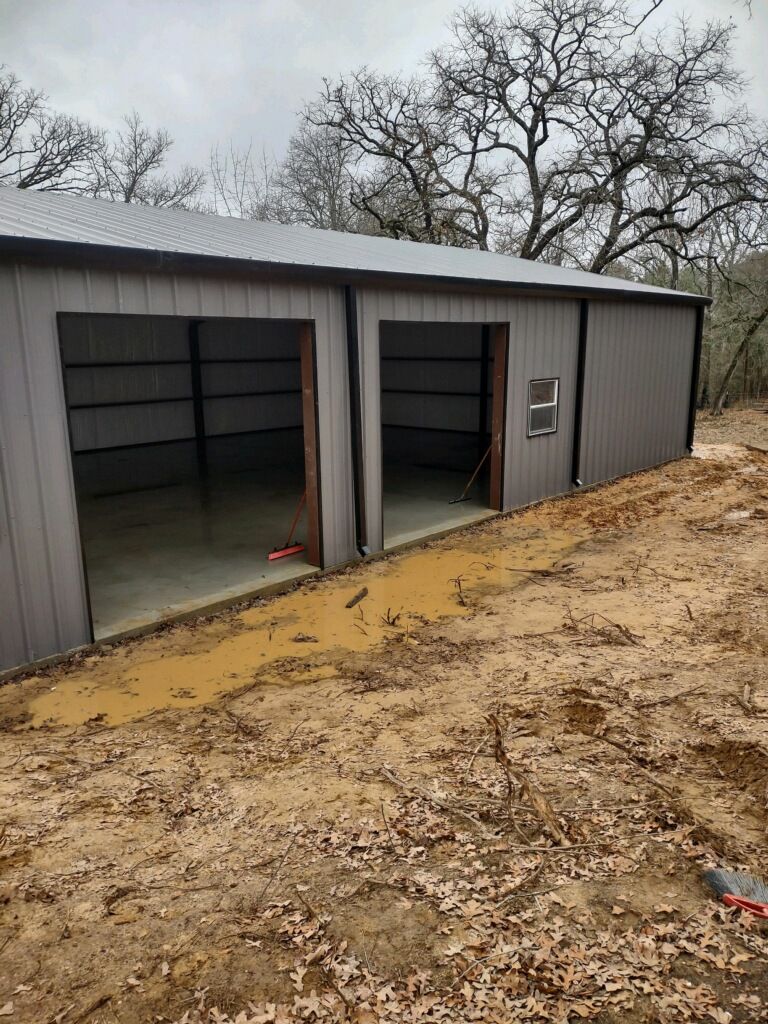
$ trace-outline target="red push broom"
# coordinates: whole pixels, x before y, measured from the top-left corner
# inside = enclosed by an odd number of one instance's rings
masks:
[[[301,552],[305,550],[305,546],[300,543],[294,543],[294,534],[304,505],[306,501],[306,489],[300,498],[294,518],[292,522],[286,543],[282,546],[276,548],[268,554],[268,560],[274,560]]]
[[[721,869],[713,869],[705,872],[703,876],[705,882],[726,906],[735,907],[761,918],[768,920],[768,884],[761,879],[748,873]]]

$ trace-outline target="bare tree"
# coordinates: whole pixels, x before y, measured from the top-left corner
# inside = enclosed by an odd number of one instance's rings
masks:
[[[684,252],[687,238],[696,238],[702,225],[713,215],[765,194],[765,139],[742,107],[728,110],[722,102],[740,91],[743,84],[730,56],[733,26],[711,23],[694,33],[685,22],[650,39],[641,32],[645,16],[660,4],[655,0],[634,21],[624,0],[536,0],[503,16],[465,11],[455,23],[455,44],[433,59],[451,99],[483,126],[483,139],[511,162],[506,246],[525,258],[551,258],[552,250],[564,248],[569,259],[596,273],[651,246],[666,252]]]
[[[205,171],[185,164],[175,175],[163,169],[174,141],[165,130],[151,131],[135,111],[124,118],[125,127],[112,138],[105,138],[93,157],[91,163],[93,179],[90,191],[95,195],[119,202],[177,208],[193,208],[197,206],[205,183]]]
[[[322,98],[305,112],[309,123],[337,134],[346,153],[356,156],[350,202],[377,225],[379,232],[395,237],[431,242],[489,248],[490,210],[501,211],[497,185],[505,177],[503,169],[495,169],[483,157],[488,147],[480,141],[481,127],[461,115],[438,91],[438,84],[432,79],[388,77],[364,69],[337,83],[326,82]]]
[[[258,159],[254,156],[252,142],[246,149],[237,149],[231,141],[228,149],[222,150],[217,144],[210,152],[210,179],[212,191],[212,203],[214,212],[237,218],[284,222],[287,220],[281,199],[279,180],[279,169],[276,160],[263,150]]]
[[[701,237],[702,227],[716,214],[768,197],[765,130],[741,108],[727,105],[743,86],[730,55],[733,26],[712,22],[696,33],[686,22],[649,38],[644,23],[662,0],[650,0],[638,15],[627,0],[529,0],[504,14],[467,8],[454,18],[452,43],[429,57],[424,75],[410,79],[380,75],[365,69],[326,86],[320,102],[308,111],[309,122],[335,130],[357,158],[352,202],[375,217],[382,232],[400,237],[501,249],[527,258],[569,263],[597,272],[622,265],[643,267],[654,253],[679,261],[670,268],[673,282]]]
[[[47,105],[47,97],[41,92],[24,87],[14,74],[0,67],[0,184],[24,188],[54,191],[85,192],[90,189],[90,161],[103,142],[102,134],[85,122],[68,115],[51,112]]]
[[[211,151],[210,168],[213,208],[230,216],[305,225],[318,228],[352,231],[364,230],[362,218],[349,198],[354,185],[352,162],[340,137],[325,128],[315,128],[304,121],[290,139],[285,157],[280,162],[263,150],[258,159],[254,154],[252,144],[239,151],[232,143],[226,151],[216,147]]]
[[[706,264],[706,279],[701,284],[716,299],[707,319],[703,354],[706,371],[704,386],[708,392],[713,372],[716,382],[710,408],[713,416],[721,413],[739,365],[743,367],[741,392],[747,398],[752,382],[751,352],[765,333],[763,329],[768,319],[768,210],[763,206],[751,205],[717,216],[708,224],[710,257]]]
[[[326,128],[316,128],[304,121],[290,139],[286,156],[279,168],[279,181],[284,206],[288,209],[291,221],[313,227],[337,230],[359,230],[361,219],[350,198],[354,186],[353,169],[348,148],[339,134]]]
[[[718,301],[715,314],[720,330],[725,332],[730,341],[734,336],[738,339],[731,352],[731,356],[723,373],[719,387],[712,401],[711,410],[712,416],[721,414],[733,378],[740,361],[744,361],[744,381],[746,389],[749,376],[746,362],[750,344],[768,320],[768,268],[765,257],[754,256],[742,264],[727,282],[728,294]]]

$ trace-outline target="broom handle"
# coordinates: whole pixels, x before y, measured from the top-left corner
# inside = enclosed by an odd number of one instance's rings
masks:
[[[307,493],[305,489],[299,501],[297,509],[291,525],[289,533],[285,546],[286,548],[291,546],[293,538],[306,498]]]
[[[490,454],[492,449],[492,443],[486,451],[464,489],[460,497],[460,500],[464,498],[468,492],[478,475],[483,465]]]

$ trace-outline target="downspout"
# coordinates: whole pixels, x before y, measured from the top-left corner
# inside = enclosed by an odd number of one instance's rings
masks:
[[[581,451],[583,412],[588,329],[589,301],[583,298],[580,302],[577,365],[573,430],[571,476],[571,481],[574,488],[583,486],[581,475]]]
[[[350,410],[350,427],[352,463],[352,476],[355,528],[355,545],[360,556],[364,557],[371,552],[367,544],[363,439],[357,304],[357,290],[351,285],[344,285],[347,351],[348,379]]]

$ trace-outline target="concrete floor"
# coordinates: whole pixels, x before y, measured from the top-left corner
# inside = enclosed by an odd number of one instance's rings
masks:
[[[384,503],[384,547],[391,547],[480,520],[494,514],[474,488],[466,502],[450,504],[449,499],[460,495],[468,479],[467,474],[441,470],[415,472],[409,467],[390,467],[385,477]]]
[[[460,497],[478,461],[478,442],[476,436],[444,432],[424,432],[416,430],[385,429],[383,449],[383,484],[384,546],[391,547],[480,520],[495,514],[488,506],[488,468],[487,464],[470,490],[467,501],[451,504],[451,499]]]
[[[80,521],[96,639],[103,639],[173,615],[233,599],[269,585],[316,572],[301,553],[269,563],[267,553],[283,544],[304,485],[302,431],[276,435],[270,445],[262,438],[221,440],[211,443],[208,482],[199,480],[194,445],[188,442],[75,457]],[[472,489],[469,501],[450,505],[449,499],[460,495],[477,461],[477,439],[385,431],[384,490],[385,547],[392,547],[493,515],[487,504],[487,476],[482,476]],[[303,516],[296,534],[300,541],[305,536]]]
[[[165,486],[116,492],[113,485],[104,493],[105,472],[98,475],[102,493],[95,494],[93,466],[90,472],[90,494],[79,493],[79,508],[95,635],[99,639],[199,607],[234,598],[271,584],[318,571],[299,554],[269,563],[267,552],[283,544],[304,485],[303,464],[294,458],[282,464],[224,473],[212,472],[207,484],[191,478]],[[132,485],[137,487],[143,471],[147,479],[147,462],[158,458],[156,450],[140,449],[130,453],[126,461],[133,468]],[[304,536],[304,516],[296,533],[300,541]]]

